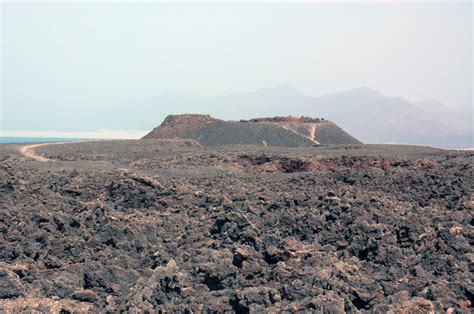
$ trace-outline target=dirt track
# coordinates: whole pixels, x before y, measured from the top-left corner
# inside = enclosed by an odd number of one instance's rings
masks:
[[[86,141],[73,141],[69,142],[51,142],[45,143],[31,144],[22,146],[19,150],[22,155],[26,157],[40,162],[44,162],[53,161],[52,159],[49,159],[37,154],[36,152],[36,148],[48,146],[53,145],[65,145],[81,143],[88,142]]]
[[[23,156],[33,159],[40,162],[45,162],[50,161],[50,160],[39,155],[35,153],[35,148],[49,145],[58,144],[63,144],[66,142],[60,142],[58,143],[42,143],[38,144],[26,145],[20,148],[20,151]]]
[[[16,145],[0,145],[0,310],[51,312],[55,310],[126,311],[210,312],[358,312],[471,312],[474,288],[472,284],[472,177],[473,153],[400,146],[350,146],[286,149],[239,146],[205,149],[191,141],[109,141],[68,144],[36,145],[20,152]],[[38,162],[37,156],[54,162]]]

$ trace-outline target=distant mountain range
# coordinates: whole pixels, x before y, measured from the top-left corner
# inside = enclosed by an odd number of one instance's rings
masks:
[[[360,144],[360,142],[348,134],[334,123],[326,120],[292,116],[282,117],[260,118],[236,121],[226,121],[214,118],[209,115],[195,114],[182,114],[180,115],[168,115],[162,124],[151,131],[142,139],[163,139],[167,138],[194,139],[204,146],[217,146],[237,144],[288,147],[307,147],[322,144]]]
[[[247,119],[257,116],[272,116],[301,115],[315,117],[323,117],[336,123],[350,134],[365,143],[393,143],[420,144],[449,147],[473,147],[472,136],[473,125],[471,108],[452,108],[437,102],[430,102],[412,103],[402,98],[390,98],[368,88],[359,88],[348,91],[316,97],[307,97],[292,87],[285,85],[276,87],[258,90],[254,92],[221,96],[201,96],[183,92],[168,92],[156,97],[140,101],[133,104],[138,111],[148,113],[138,119],[139,123],[130,126],[125,120],[121,126],[138,128],[151,125],[156,125],[159,120],[164,118],[152,113],[166,109],[169,114],[178,114],[188,112],[207,114],[224,119]]]
[[[387,97],[369,88],[362,88],[316,97],[310,97],[287,85],[276,86],[251,92],[219,96],[201,96],[186,92],[166,92],[157,96],[116,105],[110,110],[111,106],[98,106],[92,110],[85,110],[77,106],[51,107],[47,112],[34,110],[13,114],[5,109],[5,130],[27,130],[21,121],[29,121],[29,130],[91,131],[99,129],[106,130],[150,130],[162,122],[167,115],[172,114],[192,113],[209,114],[217,118],[227,120],[249,119],[254,117],[299,115],[323,118],[334,122],[354,137],[365,143],[391,143],[422,144],[446,147],[473,147],[472,133],[473,127],[472,108],[466,107],[452,108],[440,103],[431,101],[416,103],[410,102],[402,98]],[[42,113],[54,118],[54,123],[43,124]],[[84,122],[87,121],[87,130]]]

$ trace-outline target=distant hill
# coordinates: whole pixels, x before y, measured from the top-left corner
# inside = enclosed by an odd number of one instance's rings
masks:
[[[285,117],[263,118],[235,121],[226,121],[214,118],[209,115],[195,114],[182,114],[180,115],[169,115],[160,126],[148,133],[143,139],[157,139],[170,138],[193,139],[198,141],[204,146],[217,146],[235,144],[242,144],[289,147],[313,146],[319,144],[359,144],[360,142],[348,134],[334,123],[326,120],[291,116]]]
[[[165,107],[170,114],[178,114],[184,112],[208,113],[218,118],[229,120],[241,118],[249,119],[253,117],[275,115],[282,116],[293,115],[314,116],[323,117],[334,122],[353,136],[365,143],[389,143],[422,144],[437,146],[473,146],[472,131],[473,127],[472,108],[463,107],[450,107],[438,102],[429,101],[418,103],[414,103],[399,97],[388,97],[368,88],[362,88],[316,97],[307,97],[290,86],[283,85],[277,87],[258,90],[254,92],[221,96],[202,96],[181,92],[169,92],[157,97],[148,99],[134,104],[134,108],[140,108],[140,112],[153,113]],[[150,114],[146,117],[136,118],[139,122],[149,125],[159,117]]]
[[[106,106],[99,106],[87,112],[82,112],[80,107],[63,107],[49,110],[56,118],[54,123],[47,126],[53,130],[71,131],[118,130],[143,130],[152,129],[169,114],[180,114],[184,112],[190,112],[202,114],[210,114],[214,117],[225,120],[248,119],[255,117],[297,115],[322,117],[334,122],[350,134],[365,143],[389,143],[422,144],[446,147],[473,147],[473,112],[471,107],[454,107],[432,101],[414,103],[399,97],[387,97],[376,91],[365,87],[316,97],[308,97],[289,85],[281,85],[276,87],[262,89],[251,92],[217,96],[204,96],[182,91],[171,91],[152,97],[135,100],[116,105],[112,111]],[[24,120],[33,121],[28,127],[32,130],[44,128],[42,120],[32,118],[41,114],[33,110],[29,112],[22,112],[21,116],[30,116]],[[23,118],[3,120],[5,130],[25,129],[25,126],[14,125]],[[89,129],[84,129],[84,120],[88,121]]]

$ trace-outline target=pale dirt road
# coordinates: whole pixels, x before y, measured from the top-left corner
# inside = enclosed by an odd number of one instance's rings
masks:
[[[76,141],[72,142],[54,142],[34,144],[24,146],[20,148],[20,153],[24,156],[35,160],[39,162],[51,162],[55,160],[50,159],[37,154],[35,150],[36,148],[50,145],[71,144],[88,142],[90,141]],[[137,172],[133,172],[128,168],[124,167],[122,168],[117,168],[116,170],[121,173],[129,177],[134,180],[146,185],[154,187],[158,187],[161,185],[159,181],[152,177]]]
[[[76,141],[72,142],[52,142],[46,143],[32,144],[24,146],[20,148],[20,153],[24,156],[28,158],[30,158],[40,162],[44,162],[53,161],[52,159],[46,158],[36,153],[35,149],[39,147],[51,145],[70,144],[88,142],[86,141]]]
[[[309,135],[302,134],[286,126],[281,124],[276,124],[279,126],[289,131],[304,137],[310,140],[314,143],[316,144],[320,144],[319,142],[315,140],[316,131],[316,127],[315,126],[311,126],[311,128],[309,131]]]

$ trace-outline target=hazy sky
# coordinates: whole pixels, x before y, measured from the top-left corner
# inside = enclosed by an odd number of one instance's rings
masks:
[[[473,39],[472,28],[472,4],[467,1],[454,3],[258,3],[57,3],[2,3],[2,39],[1,43],[2,61],[2,124],[8,117],[8,112],[32,111],[45,112],[61,106],[72,106],[90,110],[98,106],[112,107],[116,104],[157,95],[168,90],[183,90],[205,95],[216,95],[243,92],[287,83],[308,95],[317,95],[365,86],[372,88],[388,96],[402,96],[412,101],[437,100],[452,105],[472,106]]]

